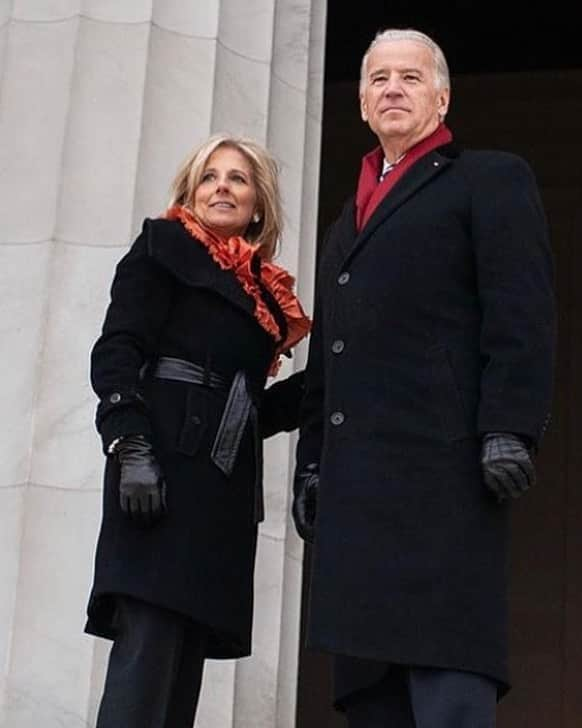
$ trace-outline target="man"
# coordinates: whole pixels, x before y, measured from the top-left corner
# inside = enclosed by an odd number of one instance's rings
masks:
[[[540,197],[530,167],[516,155],[493,151],[458,151],[444,122],[450,95],[449,73],[442,51],[428,36],[413,30],[389,30],[378,34],[363,58],[360,91],[361,116],[378,138],[379,146],[364,158],[356,194],[329,230],[322,250],[295,478],[293,514],[299,534],[314,545],[308,646],[335,654],[335,705],[346,712],[350,728],[493,728],[496,702],[508,690],[506,590],[508,502],[528,489],[535,479],[532,457],[547,424],[553,372],[554,334],[553,265]]]

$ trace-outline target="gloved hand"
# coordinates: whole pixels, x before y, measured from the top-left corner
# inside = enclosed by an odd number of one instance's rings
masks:
[[[530,488],[535,482],[535,469],[530,453],[523,439],[516,435],[509,433],[489,433],[484,436],[482,445],[481,460],[482,469],[486,486],[496,495],[498,502],[502,502],[508,497],[517,498]]]
[[[143,435],[131,435],[122,438],[114,448],[120,464],[120,479],[119,484],[120,506],[124,514],[132,520],[142,525],[151,525],[161,518],[167,510],[166,501],[166,488],[160,467],[153,453],[151,445]]]
[[[292,514],[297,532],[304,541],[311,544],[314,538],[314,530],[317,506],[317,501],[319,482],[319,469],[316,463],[308,464],[303,470],[296,472],[293,485],[294,497],[292,508]]]

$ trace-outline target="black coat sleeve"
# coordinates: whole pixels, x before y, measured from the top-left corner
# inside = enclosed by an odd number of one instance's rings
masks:
[[[491,159],[480,172],[473,196],[472,229],[475,249],[478,291],[482,314],[480,346],[482,364],[481,393],[478,420],[479,433],[504,431],[523,435],[537,445],[548,423],[553,384],[555,333],[554,269],[546,220],[537,186],[531,170],[525,161],[513,155],[499,154]]]
[[[149,236],[153,233],[150,221],[145,220],[141,233],[130,249],[118,263],[111,289],[111,296],[101,334],[91,351],[91,382],[94,390],[100,400],[96,415],[96,426],[102,438],[104,453],[115,438],[130,434],[150,435],[151,429],[146,403],[140,393],[140,373],[145,364],[155,355],[161,330],[168,316],[172,299],[173,281],[171,275],[150,256]]]
[[[276,382],[266,389],[263,395],[259,415],[260,430],[263,438],[267,438],[280,432],[289,432],[299,427],[301,402],[304,394],[305,371],[301,370],[280,381]]]

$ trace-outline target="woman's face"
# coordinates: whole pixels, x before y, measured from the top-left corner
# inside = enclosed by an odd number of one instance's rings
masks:
[[[202,223],[224,237],[244,234],[256,210],[257,194],[251,166],[246,157],[234,147],[222,146],[215,150],[208,159],[200,182],[194,193],[194,213]]]

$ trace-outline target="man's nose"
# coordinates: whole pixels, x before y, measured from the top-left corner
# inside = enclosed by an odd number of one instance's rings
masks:
[[[397,95],[402,93],[402,88],[400,80],[396,76],[392,76],[387,79],[383,90],[385,95]]]

